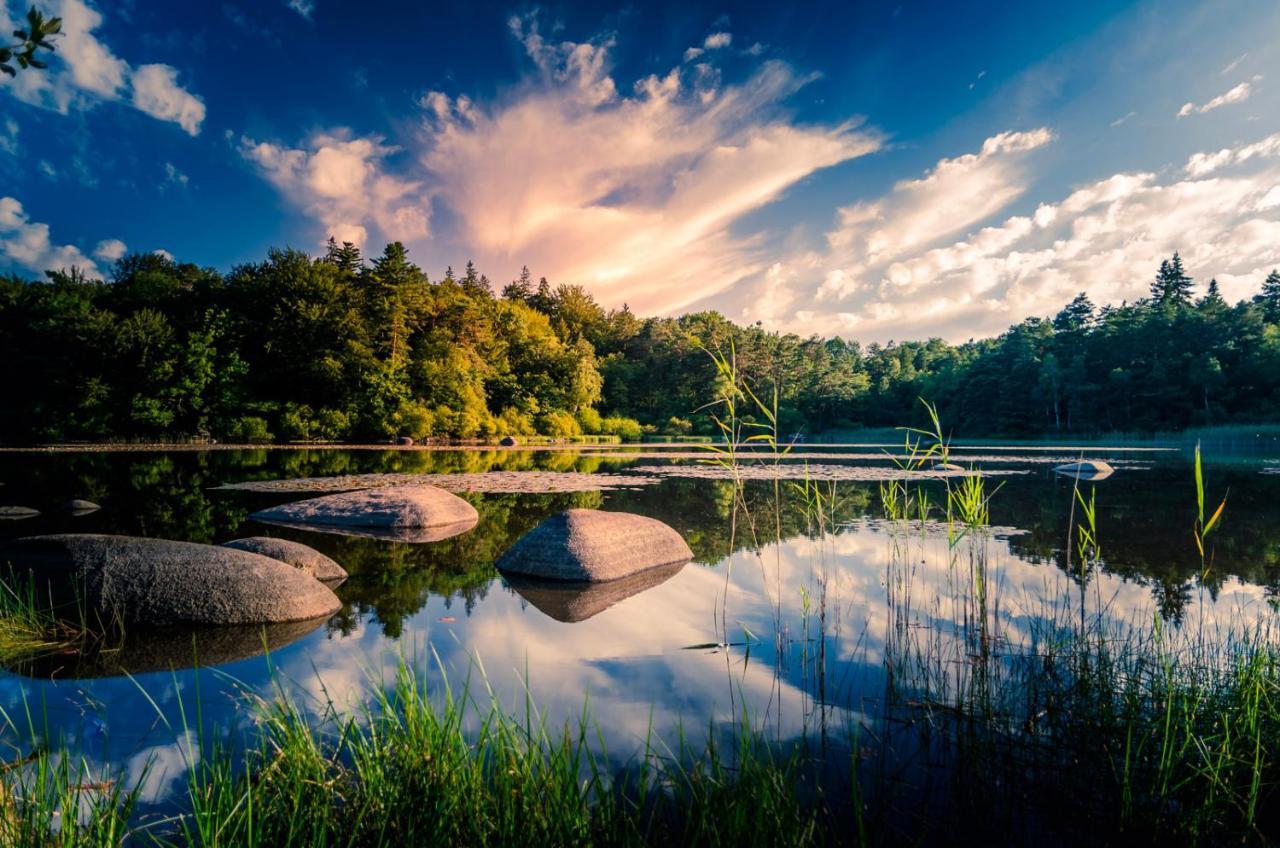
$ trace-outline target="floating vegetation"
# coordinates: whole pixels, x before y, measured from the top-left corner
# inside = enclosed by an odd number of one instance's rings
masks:
[[[325,493],[410,485],[433,485],[454,493],[539,493],[604,491],[633,488],[660,482],[656,477],[637,474],[626,474],[532,471],[495,471],[475,473],[378,473],[227,483],[215,488],[229,490],[278,493]]]

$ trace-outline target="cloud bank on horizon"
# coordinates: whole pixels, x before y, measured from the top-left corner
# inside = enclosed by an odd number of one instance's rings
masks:
[[[127,50],[106,41],[107,17],[142,18],[130,3],[106,12],[83,0],[48,0],[67,32],[48,71],[0,84],[0,177],[30,170],[36,153],[27,132],[28,110],[83,124],[113,110],[135,110],[151,122],[136,131],[164,141],[163,176],[153,162],[115,163],[118,186],[150,179],[175,205],[218,190],[218,168],[257,180],[279,198],[275,227],[290,242],[314,249],[331,236],[375,251],[387,240],[405,241],[422,264],[474,261],[499,281],[527,266],[555,282],[582,283],[604,304],[657,315],[714,307],[735,320],[801,333],[837,334],[867,341],[942,336],[952,341],[995,333],[1026,316],[1051,314],[1081,290],[1100,303],[1142,297],[1158,261],[1178,249],[1194,275],[1216,277],[1228,299],[1248,296],[1280,258],[1280,104],[1270,88],[1276,53],[1227,43],[1179,57],[1190,69],[1169,86],[1170,66],[1142,51],[1143,16],[1078,38],[1016,68],[954,75],[954,99],[928,133],[905,132],[919,113],[831,106],[833,61],[821,66],[739,32],[736,19],[711,16],[685,43],[654,53],[638,73],[626,27],[574,41],[559,22],[536,12],[504,15],[505,41],[516,50],[514,75],[470,86],[444,75],[411,80],[413,93],[387,101],[378,127],[333,108],[290,121],[212,106],[227,99],[181,81],[201,77],[160,60],[135,65],[119,56],[171,59],[161,36],[130,39]],[[50,205],[39,211],[19,180],[0,194],[0,267],[31,272],[73,265],[98,275],[127,249],[112,218],[64,223]],[[338,3],[280,1],[297,38],[312,38]],[[61,174],[89,173],[95,141],[85,138],[69,165],[43,159],[45,196]],[[148,235],[179,249],[185,225],[218,230],[219,220],[173,217],[173,231]],[[1280,24],[1276,11],[1241,0],[1240,39],[1261,20]],[[243,252],[221,246],[178,256],[210,264],[228,263]],[[1129,63],[1083,81],[1084,69],[1122,48]],[[252,31],[247,13],[228,3],[223,24]],[[1194,38],[1203,27],[1189,11],[1171,40]],[[204,161],[183,162],[184,145],[199,145]],[[11,0],[0,16],[17,17],[19,4]]]

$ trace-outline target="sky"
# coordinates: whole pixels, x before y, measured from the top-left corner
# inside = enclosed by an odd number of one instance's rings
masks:
[[[883,342],[939,336],[954,341],[993,335],[1028,316],[1050,316],[1082,290],[1099,304],[1142,298],[1161,259],[1177,250],[1200,285],[1215,276],[1228,300],[1250,297],[1280,258],[1280,5],[1271,0],[1036,3],[1019,2],[665,3],[351,3],[338,0],[216,0],[182,5],[154,0],[35,0],[65,22],[48,70],[0,80],[0,271],[38,278],[45,269],[72,267],[104,278],[123,253],[157,251],[224,271],[286,245],[318,254],[330,236],[360,244],[369,256],[398,239],[433,279],[471,260],[500,287],[527,265],[535,277],[583,285],[604,305],[656,316],[708,309],[774,330]],[[32,0],[0,0],[0,33],[13,30]]]

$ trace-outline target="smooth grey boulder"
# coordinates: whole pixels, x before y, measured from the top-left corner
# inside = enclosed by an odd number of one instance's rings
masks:
[[[30,518],[34,517],[40,514],[39,510],[26,507],[16,506],[0,506],[0,520],[14,520]]]
[[[1082,460],[1057,466],[1053,469],[1058,474],[1084,480],[1101,480],[1113,474],[1115,469],[1105,461],[1095,460]]]
[[[31,579],[36,597],[47,598],[62,611],[95,613],[103,623],[118,619],[124,623],[160,626],[186,624],[260,624],[300,621],[331,615],[341,607],[337,596],[322,583],[298,569],[262,555],[217,546],[148,538],[90,534],[66,534],[29,537],[0,545],[0,558],[19,580]]]
[[[61,511],[74,515],[81,515],[96,511],[101,509],[100,505],[88,500],[80,499],[73,499],[63,503],[60,507]]]
[[[615,580],[660,567],[686,563],[692,559],[692,552],[681,536],[672,528],[658,520],[635,514],[587,509],[571,509],[550,517],[517,541],[496,563],[499,571],[543,579],[587,583]]]
[[[478,513],[468,502],[440,488],[428,485],[386,487],[333,494],[292,503],[254,513],[249,518],[259,521],[326,531],[395,538],[434,535],[415,531],[441,529],[451,536],[468,529],[478,521]],[[429,541],[433,539],[404,538],[405,541]]]
[[[508,447],[513,447],[518,446],[519,443],[517,439],[511,436],[506,436],[501,439],[499,443],[501,446]]]
[[[308,546],[291,540],[261,536],[254,536],[226,542],[221,546],[263,555],[299,569],[317,579],[326,582],[344,581],[349,575],[344,568],[331,558]]]
[[[189,668],[218,666],[276,651],[324,626],[328,616],[300,621],[257,625],[138,627],[127,630],[119,644],[112,634],[100,644],[91,644],[87,650],[68,654],[62,652],[42,653],[29,657],[7,660],[4,666],[7,670],[37,679],[79,679]]]
[[[684,568],[685,561],[673,564],[655,567],[618,579],[594,583],[582,583],[539,579],[513,573],[505,574],[504,578],[510,587],[533,606],[551,618],[564,623],[577,623],[590,618],[620,602],[664,583]]]

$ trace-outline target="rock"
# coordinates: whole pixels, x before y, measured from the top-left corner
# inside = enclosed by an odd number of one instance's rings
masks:
[[[504,572],[543,579],[577,582],[597,582],[618,579],[659,567],[686,563],[693,557],[689,547],[676,531],[660,521],[635,514],[587,509],[572,509],[552,516],[518,540],[498,561],[497,568]]]
[[[22,538],[0,546],[0,560],[11,565],[17,579],[33,579],[36,597],[48,597],[64,614],[95,613],[103,624],[117,618],[125,623],[157,626],[187,624],[257,624],[301,621],[333,614],[341,603],[328,587],[296,568],[258,554],[218,546],[136,537],[88,534],[65,534]]]
[[[415,440],[411,437],[405,436],[401,436],[396,439],[396,444],[402,446],[412,446],[415,444]]]
[[[580,583],[537,579],[513,573],[505,574],[504,579],[519,595],[550,618],[566,623],[581,622],[628,598],[664,583],[684,568],[685,562],[648,569],[619,579],[593,583]]]
[[[64,512],[74,515],[81,515],[96,511],[101,509],[100,505],[90,501],[81,499],[74,499],[63,503],[59,508]]]
[[[1102,480],[1112,475],[1115,469],[1105,461],[1095,460],[1083,460],[1061,465],[1054,468],[1055,472],[1062,475],[1085,480]]]
[[[16,520],[30,518],[34,517],[40,514],[40,510],[18,506],[0,506],[0,520]]]
[[[306,545],[289,540],[271,537],[255,536],[224,542],[223,547],[246,551],[269,557],[299,569],[317,579],[326,582],[344,581],[349,574],[333,559]]]
[[[113,676],[125,673],[137,674],[194,667],[212,667],[262,655],[266,651],[275,652],[322,627],[329,616],[299,621],[260,625],[138,627],[127,629],[120,643],[110,631],[100,643],[90,643],[88,650],[68,655],[62,652],[47,653],[7,662],[5,668],[35,679],[74,679]]]
[[[958,472],[967,471],[964,467],[958,464],[949,462],[941,462],[933,464],[932,469],[935,471]]]
[[[249,517],[253,520],[322,531],[396,539],[404,541],[431,541],[464,532],[474,526],[479,519],[475,508],[459,497],[434,486],[395,486],[340,493],[292,503],[254,513]]]
[[[499,443],[501,446],[508,447],[516,447],[519,443],[517,439],[511,436],[506,436],[501,439]]]

